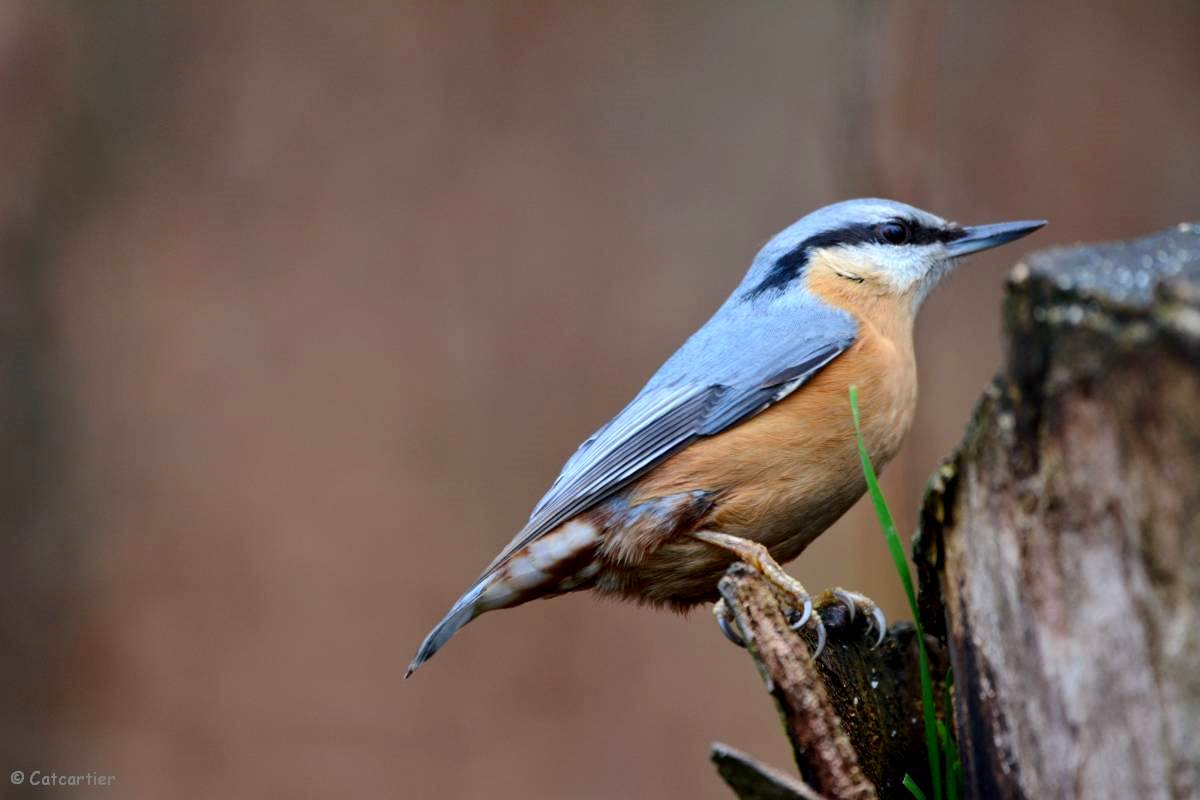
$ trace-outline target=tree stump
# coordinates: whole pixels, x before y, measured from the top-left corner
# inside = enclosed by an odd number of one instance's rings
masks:
[[[1200,796],[1200,226],[1184,225],[1141,241],[1043,251],[1015,267],[1005,308],[1009,348],[1006,367],[981,400],[964,441],[936,478],[925,500],[917,552],[927,629],[945,635],[956,676],[955,719],[968,786],[973,797],[1044,798],[1192,798]]]
[[[963,443],[930,482],[913,548],[934,679],[944,676],[947,658],[956,672],[953,716],[970,798],[1188,798],[1200,796],[1200,226],[1183,225],[1142,241],[1040,251],[1014,269],[1006,301],[1008,362],[979,403]],[[758,575],[734,564],[720,588],[782,718],[804,782],[782,775],[718,744],[712,758],[739,798],[839,798],[908,797],[899,780],[907,773],[927,787],[915,634],[910,625],[895,625],[877,651],[836,605],[825,604],[830,649],[814,662],[809,643],[789,629],[772,591]]]

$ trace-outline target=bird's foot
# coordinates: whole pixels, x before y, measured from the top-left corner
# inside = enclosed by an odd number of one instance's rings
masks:
[[[878,647],[883,641],[887,632],[887,624],[885,615],[875,602],[863,594],[836,587],[820,593],[814,602],[806,595],[792,606],[785,609],[785,616],[790,627],[796,631],[808,626],[815,638],[814,658],[821,656],[827,641],[826,616],[834,633],[847,632],[861,619],[867,634],[874,637],[872,648]],[[723,598],[714,603],[712,610],[722,632],[728,640],[740,647],[745,647],[745,642],[734,616]]]
[[[739,632],[737,622],[727,603],[723,598],[717,600],[712,607],[712,611],[722,633],[728,640],[737,646],[744,648],[746,644],[745,640]]]
[[[878,647],[883,641],[887,633],[887,621],[883,612],[875,602],[865,595],[838,587],[821,592],[816,601],[816,609],[830,618],[831,625],[836,628],[847,626],[854,625],[860,614],[865,623],[867,634],[876,637],[872,647]],[[840,620],[837,615],[843,615]]]
[[[816,639],[816,644],[813,654],[814,659],[819,657],[824,648],[826,640],[825,626],[818,611],[814,609],[810,600],[801,604],[804,610],[799,611],[794,608],[786,608],[785,617],[791,629],[798,630],[806,626],[813,630]],[[719,599],[713,606],[712,610],[721,631],[728,640],[739,647],[745,647],[746,643],[740,632],[735,618],[724,599]]]
[[[808,599],[809,611],[805,614],[793,610],[786,615],[790,628],[798,631],[806,626],[812,630],[816,638],[816,643],[812,655],[814,659],[819,658],[825,647],[827,635],[824,621],[819,610],[811,606],[811,599]]]
[[[733,553],[741,561],[759,572],[774,586],[784,603],[784,612],[792,629],[799,630],[807,625],[815,633],[817,642],[814,652],[814,658],[821,654],[826,640],[825,628],[820,616],[814,609],[812,597],[801,583],[785,571],[771,556],[767,548],[760,543],[727,534],[707,531],[700,531],[692,534],[696,538]],[[712,608],[718,623],[726,637],[739,646],[745,645],[730,611],[722,599]]]

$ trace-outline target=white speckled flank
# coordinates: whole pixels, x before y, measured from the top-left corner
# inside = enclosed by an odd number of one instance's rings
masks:
[[[584,520],[576,519],[568,522],[558,529],[531,543],[528,548],[528,558],[539,570],[552,571],[557,566],[579,555],[584,549],[593,545],[599,540],[598,531],[594,525]]]
[[[480,611],[504,607],[521,602],[530,594],[538,594],[580,584],[591,578],[586,569],[581,572],[564,573],[564,567],[596,545],[599,539],[599,531],[595,525],[583,519],[576,519],[568,522],[512,555],[500,569],[487,582],[476,603]]]

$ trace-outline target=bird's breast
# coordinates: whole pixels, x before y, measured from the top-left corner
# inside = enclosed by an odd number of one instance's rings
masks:
[[[881,468],[897,451],[912,422],[916,400],[916,374],[909,329],[901,328],[895,337],[876,324],[863,321],[857,341],[799,389],[764,412],[712,438],[699,441],[659,466],[633,489],[634,501],[704,489],[716,500],[702,526],[764,542],[782,559],[793,557],[851,506],[865,492],[849,401],[849,386],[857,385],[864,441],[875,467]]]
[[[653,541],[637,541],[639,555],[604,573],[597,587],[604,591],[682,606],[712,598],[718,577],[730,561],[730,555],[684,534],[706,528],[764,543],[780,562],[794,558],[865,493],[849,399],[849,386],[857,386],[863,438],[873,464],[880,470],[896,453],[913,420],[917,387],[912,341],[912,305],[906,297],[855,297],[841,283],[832,284],[827,298],[818,285],[814,292],[852,314],[860,323],[855,343],[787,397],[761,413],[717,435],[700,440],[663,462],[627,490],[622,501],[634,506],[702,493],[706,503],[703,515]],[[630,537],[618,527],[605,533],[613,545]]]

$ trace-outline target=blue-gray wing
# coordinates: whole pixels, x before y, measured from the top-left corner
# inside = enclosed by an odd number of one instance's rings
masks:
[[[702,328],[668,361],[625,409],[583,443],[567,463],[524,527],[492,563],[488,571],[503,563],[507,556],[615,493],[694,441],[718,433],[757,414],[790,394],[855,342],[857,327],[850,315],[815,301],[800,314],[789,314],[782,320],[751,316],[740,309],[724,309]]]

